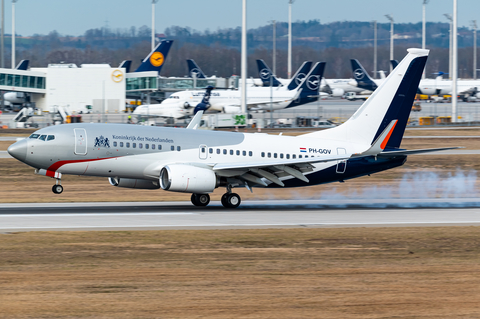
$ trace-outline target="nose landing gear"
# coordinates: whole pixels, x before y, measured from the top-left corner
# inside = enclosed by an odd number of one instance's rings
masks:
[[[57,194],[61,194],[63,191],[63,186],[59,183],[61,183],[60,179],[56,179],[56,184],[52,186],[52,189],[53,193]]]

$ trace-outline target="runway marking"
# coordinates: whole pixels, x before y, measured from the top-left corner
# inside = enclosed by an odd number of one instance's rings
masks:
[[[124,216],[147,216],[152,215],[156,216],[177,215],[201,215],[197,213],[77,213],[79,214],[73,213],[64,213],[52,214],[48,214],[0,214],[0,218],[5,217],[78,217],[76,216],[82,217],[89,216],[87,217],[102,216],[109,216],[113,217]]]

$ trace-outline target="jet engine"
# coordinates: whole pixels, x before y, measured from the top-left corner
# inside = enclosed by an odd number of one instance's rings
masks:
[[[188,109],[192,106],[187,102],[186,101],[183,105],[184,110],[185,109]]]
[[[223,112],[226,113],[230,114],[231,113],[240,113],[241,109],[239,106],[228,106],[228,105],[223,107]]]
[[[342,97],[345,93],[345,91],[343,89],[339,88],[335,88],[333,89],[332,90],[331,95],[334,97]]]
[[[195,166],[182,164],[172,164],[161,168],[159,180],[161,189],[176,192],[194,193],[199,194],[211,193],[219,184],[216,174],[212,170]]]
[[[145,189],[159,189],[160,187],[159,183],[156,181],[146,180],[140,179],[118,178],[114,178],[110,177],[109,181],[112,186],[128,188]]]

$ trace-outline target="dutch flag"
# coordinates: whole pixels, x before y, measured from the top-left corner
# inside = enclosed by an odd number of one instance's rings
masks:
[[[306,152],[306,148],[300,148],[300,152],[303,152],[301,153]]]

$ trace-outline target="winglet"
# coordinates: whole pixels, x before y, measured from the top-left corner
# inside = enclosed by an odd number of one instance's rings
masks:
[[[187,129],[193,129],[193,130],[197,129],[199,125],[201,120],[204,113],[204,111],[202,110],[200,111],[198,111],[193,118],[186,128]]]

